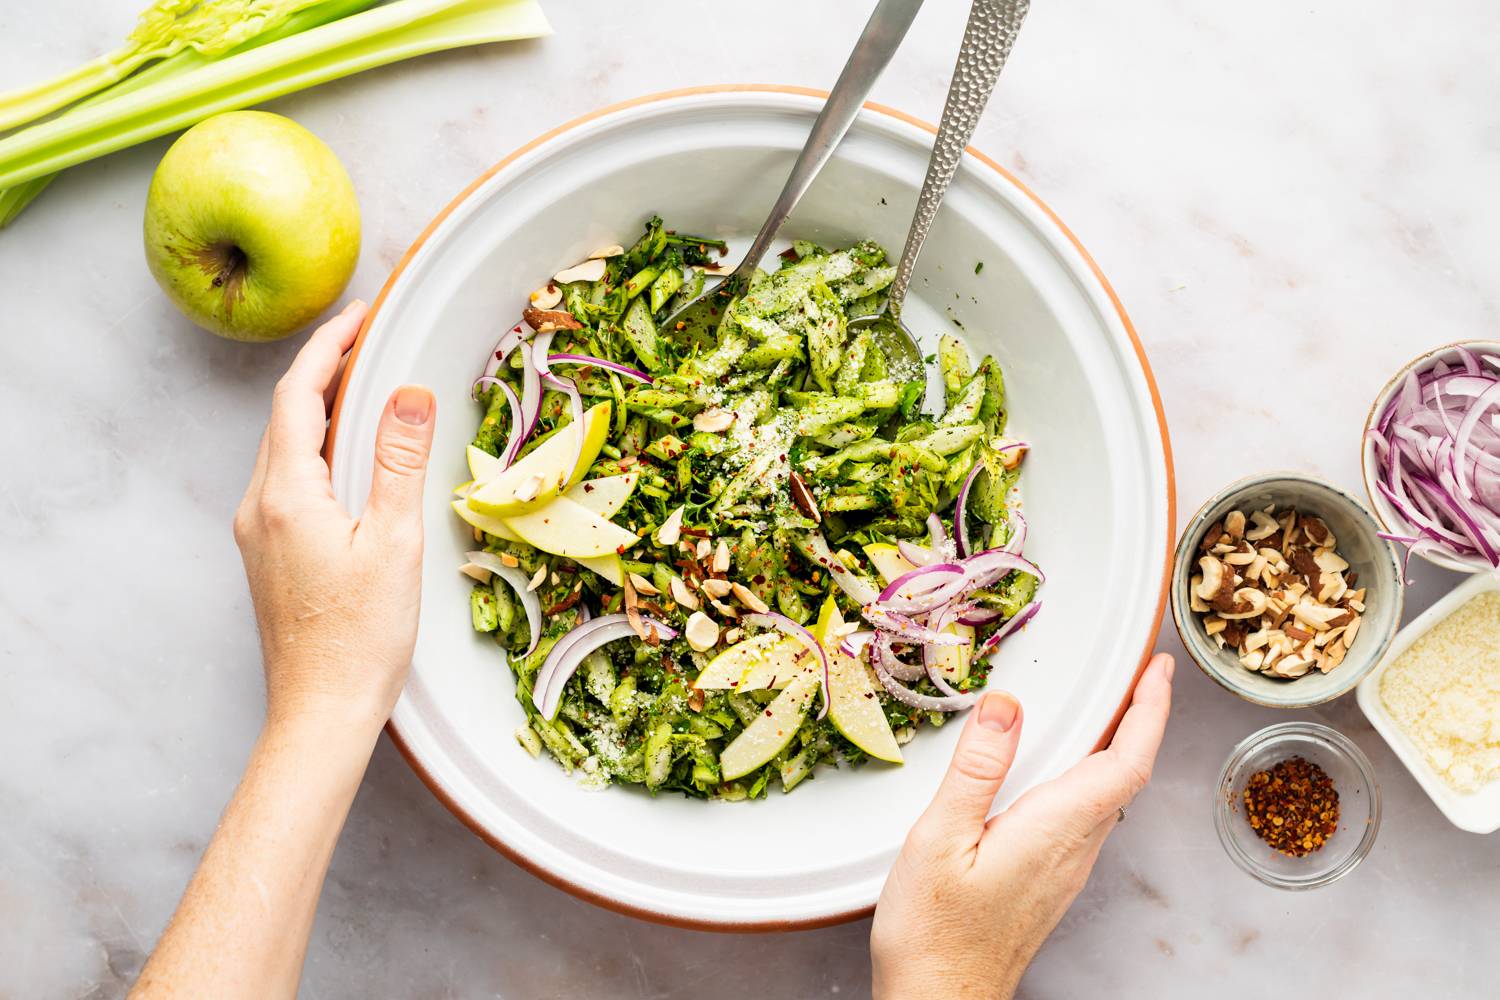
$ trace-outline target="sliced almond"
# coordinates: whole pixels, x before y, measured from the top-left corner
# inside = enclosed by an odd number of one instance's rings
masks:
[[[690,591],[680,578],[672,577],[669,588],[672,599],[682,606],[690,610],[697,609],[700,605],[698,598]]]
[[[1229,513],[1224,520],[1224,531],[1232,540],[1238,540],[1244,537],[1246,526],[1246,518],[1244,513],[1236,510]]]
[[[597,259],[605,259],[623,255],[624,251],[623,246],[616,244],[612,244],[597,248],[589,254],[588,259],[592,260]]]
[[[701,590],[712,598],[721,598],[730,594],[733,586],[729,581],[709,578],[703,581],[700,586]]]
[[[731,644],[737,643],[743,636],[743,630],[737,627],[734,627],[727,630],[723,635],[724,642]]]
[[[467,562],[460,567],[460,572],[482,584],[486,584],[490,582],[492,575],[491,571],[483,567],[470,562]]]
[[[716,611],[728,618],[736,619],[740,616],[740,612],[732,607],[724,604],[720,601],[711,599],[710,604]]]
[[[547,567],[541,566],[531,578],[528,583],[527,590],[531,592],[536,590],[545,582],[547,574]]]
[[[554,276],[554,282],[561,284],[576,282],[592,282],[600,280],[604,276],[606,269],[605,260],[598,258],[590,258],[584,262],[557,272]]]
[[[529,298],[530,304],[538,310],[553,310],[562,300],[563,296],[561,291],[554,283],[550,283],[532,292]]]
[[[503,552],[498,555],[503,566],[514,568],[519,566],[519,559],[511,553]]]
[[[523,319],[536,332],[546,332],[565,329],[577,330],[582,328],[582,324],[567,311],[551,309],[542,309],[529,305],[523,311]]]
[[[1253,526],[1247,529],[1245,533],[1245,538],[1250,541],[1258,541],[1269,537],[1281,528],[1277,520],[1265,511],[1255,511],[1249,516]]]
[[[708,538],[702,538],[697,541],[694,552],[695,558],[701,561],[707,559],[711,556],[713,549],[712,544]]]
[[[1258,650],[1243,653],[1240,657],[1240,663],[1246,670],[1256,671],[1260,670],[1265,660],[1265,652]]]
[[[514,491],[515,498],[522,502],[527,502],[537,497],[543,482],[543,477],[539,474],[533,474],[519,484]]]
[[[650,580],[639,574],[631,572],[628,576],[629,581],[633,586],[636,592],[650,596],[655,596],[660,594],[659,590]]]
[[[1224,631],[1228,623],[1223,619],[1216,616],[1207,616],[1204,621],[1204,627],[1207,634],[1213,636]]]
[[[1343,638],[1343,644],[1347,647],[1352,647],[1359,629],[1362,619],[1359,617],[1355,617],[1346,626]]]
[[[715,548],[711,565],[711,572],[724,573],[729,570],[731,563],[731,553],[726,543],[720,540]]]
[[[802,513],[816,523],[821,523],[822,518],[810,489],[800,475],[795,470],[790,473],[790,492],[793,502]]]
[[[1209,606],[1199,595],[1199,589],[1202,583],[1202,575],[1195,575],[1191,578],[1189,592],[1190,610],[1197,613],[1203,613],[1209,610]]]
[[[769,607],[752,591],[741,583],[735,582],[731,585],[732,592],[737,600],[747,609],[756,613],[763,614],[769,611]]]
[[[680,506],[671,512],[661,526],[657,529],[656,538],[659,545],[666,546],[675,545],[680,539],[683,520],[685,513],[685,507]]]
[[[736,411],[717,408],[701,411],[693,417],[693,427],[695,431],[715,433],[727,430],[732,426],[737,418]]]

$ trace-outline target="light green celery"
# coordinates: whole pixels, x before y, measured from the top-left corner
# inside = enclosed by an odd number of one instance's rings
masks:
[[[191,49],[211,58],[234,49],[256,35],[275,28],[293,14],[319,0],[217,0],[211,3],[194,0],[157,0],[142,13],[123,46],[49,80],[0,93],[0,132],[17,128],[118,83],[148,63],[173,56]]]
[[[246,107],[286,94],[391,62],[456,47],[544,35],[551,30],[536,0],[398,0],[214,62],[180,77],[169,78],[85,108],[73,109],[58,117],[0,140],[0,187],[14,186],[193,124],[211,115]]]
[[[380,0],[325,0],[298,12],[273,28],[263,31],[229,53],[236,54],[350,15],[373,6]],[[189,48],[139,71],[117,85],[80,103],[78,107],[87,107],[118,96],[138,90],[144,86],[192,71],[211,62],[216,57],[202,54],[195,49]],[[6,228],[46,188],[57,175],[49,174],[0,191],[0,229]]]

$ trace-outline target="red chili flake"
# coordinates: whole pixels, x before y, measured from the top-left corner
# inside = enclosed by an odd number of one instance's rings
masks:
[[[1242,793],[1247,820],[1259,837],[1275,850],[1291,857],[1302,857],[1322,848],[1337,830],[1340,814],[1338,793],[1331,779],[1323,769],[1301,757],[1292,757],[1251,775]]]

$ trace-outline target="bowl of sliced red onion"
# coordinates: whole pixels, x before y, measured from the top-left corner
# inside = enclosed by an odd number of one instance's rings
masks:
[[[1386,531],[1383,537],[1407,546],[1407,562],[1413,554],[1441,567],[1462,572],[1500,572],[1500,342],[1473,340],[1438,347],[1411,361],[1385,385],[1371,409],[1362,441],[1362,466],[1365,485],[1372,505]]]

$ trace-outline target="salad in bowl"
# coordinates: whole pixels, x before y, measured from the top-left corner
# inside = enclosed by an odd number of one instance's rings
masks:
[[[472,625],[499,645],[526,717],[516,739],[533,757],[546,754],[593,786],[618,783],[730,801],[762,797],[776,782],[788,793],[824,765],[901,764],[906,741],[975,703],[998,646],[1037,613],[1041,571],[1021,554],[1027,531],[1016,489],[1027,445],[1008,436],[1004,378],[994,358],[973,359],[960,339],[946,335],[922,367],[906,371],[869,332],[850,332],[849,320],[878,312],[895,271],[882,247],[867,241],[837,250],[797,241],[739,297],[722,301],[711,330],[672,320],[717,272],[723,242],[673,232],[653,217],[633,246],[603,246],[532,293],[521,320],[501,337],[472,390],[483,414],[467,451],[471,479],[457,487],[452,509],[470,526],[476,547],[466,555]],[[926,391],[934,365],[942,393]]]

